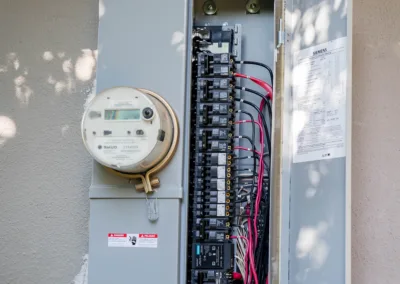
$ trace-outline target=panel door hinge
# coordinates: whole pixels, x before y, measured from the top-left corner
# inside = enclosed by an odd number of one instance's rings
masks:
[[[284,45],[285,43],[285,35],[283,19],[281,17],[279,25],[278,38],[278,46],[276,47],[277,49],[281,47],[281,45]]]
[[[275,64],[278,60],[279,48],[285,44],[286,37],[285,34],[284,27],[284,23],[282,18],[280,18],[279,24],[279,28],[277,36],[277,45],[275,49],[274,56],[274,58]]]

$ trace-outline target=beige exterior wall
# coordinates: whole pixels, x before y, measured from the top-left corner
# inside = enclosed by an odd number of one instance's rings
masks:
[[[352,253],[353,275],[353,284],[398,283],[400,279],[400,127],[400,23],[399,17],[400,11],[400,1],[396,0],[377,1],[373,0],[354,0],[353,55],[353,196],[352,235],[353,249]]]
[[[30,0],[0,0],[0,272],[0,284],[85,284],[86,255],[88,251],[88,217],[89,213],[88,190],[90,183],[92,163],[83,146],[80,135],[80,123],[84,102],[93,85],[95,57],[97,46],[98,0]]]

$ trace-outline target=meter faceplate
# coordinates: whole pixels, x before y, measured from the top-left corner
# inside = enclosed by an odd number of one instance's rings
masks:
[[[95,96],[85,112],[82,122],[82,133],[85,146],[94,159],[103,165],[121,172],[132,173],[137,173],[144,172],[159,162],[167,153],[171,145],[171,140],[173,129],[170,115],[164,105],[156,99],[136,89],[127,87],[119,87],[106,90]]]

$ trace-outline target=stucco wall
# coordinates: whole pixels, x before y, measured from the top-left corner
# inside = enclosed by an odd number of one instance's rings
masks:
[[[85,100],[92,87],[97,44],[98,0],[37,0],[33,1],[13,0],[0,0],[0,284],[42,284],[83,283],[85,271],[84,258],[88,250],[88,191],[91,173],[91,161],[80,140],[80,121]]]
[[[90,181],[91,162],[82,145],[79,132],[79,125],[85,99],[92,89],[95,68],[98,7],[97,0],[78,1],[40,0],[31,1],[13,0],[0,0],[0,11],[0,283],[15,284],[36,283],[47,284],[84,283],[88,227],[88,189]],[[397,17],[400,10],[400,0],[354,0],[354,54],[353,195],[353,284],[387,283],[400,279],[399,259],[400,241],[400,224],[398,217],[400,202],[400,126],[400,95],[400,22]]]
[[[400,22],[398,17],[400,10],[400,1],[396,0],[377,1],[373,0],[355,0],[354,11],[354,39],[353,62],[354,66],[353,81],[353,107],[353,232],[353,283],[357,284],[390,283],[398,283],[400,278],[400,223],[399,219],[400,205],[400,91]]]

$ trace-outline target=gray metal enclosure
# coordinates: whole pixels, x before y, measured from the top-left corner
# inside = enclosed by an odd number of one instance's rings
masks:
[[[349,159],[351,128],[346,128],[346,157],[298,163],[292,162],[292,84],[293,54],[305,48],[347,36],[348,42],[346,51],[347,59],[351,58],[351,37],[347,31],[351,0],[296,0],[287,2],[279,1],[261,1],[261,14],[250,15],[245,13],[245,0],[216,0],[220,10],[216,16],[205,16],[202,11],[203,1],[181,0],[154,1],[118,0],[104,0],[104,13],[100,18],[98,38],[97,93],[115,86],[128,86],[148,89],[161,95],[168,101],[176,113],[180,124],[180,141],[175,156],[165,169],[158,174],[162,184],[156,193],[150,196],[137,192],[128,180],[115,176],[94,162],[90,197],[89,284],[165,283],[169,284],[186,283],[186,252],[188,183],[190,118],[191,34],[193,25],[218,24],[241,25],[243,38],[241,49],[241,60],[256,60],[272,66],[276,64],[275,84],[276,88],[273,122],[273,179],[271,191],[271,283],[292,284],[296,283],[325,284],[349,283],[349,233],[350,187]],[[107,237],[109,233],[144,233],[159,234],[158,248],[121,248],[107,247]],[[157,222],[150,222],[147,217],[147,197],[158,204],[159,218]],[[351,94],[349,90],[351,73],[351,64],[346,66],[347,76],[346,119],[350,121]],[[299,255],[299,237],[304,230],[311,232],[308,238],[310,250]],[[268,74],[254,67],[245,67],[240,71],[268,81]],[[313,27],[315,35],[313,40],[304,40]],[[311,199],[307,197],[311,187],[316,192]]]
[[[146,195],[137,192],[128,180],[114,176],[95,163],[93,173],[92,185],[90,189],[90,229],[89,252],[91,259],[89,266],[90,273],[89,284],[121,283],[179,283],[179,256],[181,240],[180,232],[185,223],[181,221],[183,207],[182,201],[184,166],[183,168],[185,137],[185,101],[186,55],[185,50],[187,30],[187,3],[183,0],[161,1],[148,1],[110,0],[104,2],[104,14],[100,19],[98,40],[99,52],[97,71],[97,92],[116,86],[130,86],[146,88],[162,95],[170,104],[176,113],[180,123],[180,142],[174,157],[167,167],[159,174],[161,185],[158,192],[149,197],[157,200],[159,209],[159,220],[153,224],[147,217]],[[158,248],[109,248],[107,244],[108,233],[156,233],[159,237]]]

